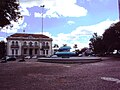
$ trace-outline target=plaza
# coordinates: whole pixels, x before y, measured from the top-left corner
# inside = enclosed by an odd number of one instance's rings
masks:
[[[113,58],[103,57],[101,62],[87,63],[84,64],[80,63],[70,64],[52,63],[41,62],[37,62],[37,60],[27,59],[26,62],[11,61],[11,62],[4,63],[0,63],[0,90],[119,90],[120,88],[120,59],[118,58]]]

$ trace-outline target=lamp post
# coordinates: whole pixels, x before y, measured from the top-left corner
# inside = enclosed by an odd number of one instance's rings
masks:
[[[41,14],[42,12],[41,17],[42,15],[41,23],[42,35],[43,33],[43,12],[45,5],[41,5],[40,8],[41,6],[41,12],[42,10]],[[42,54],[44,50],[42,46],[41,49],[42,47]],[[42,36],[41,38],[41,45],[42,43]]]
[[[42,19],[40,20],[42,20],[41,24],[42,22],[42,28],[41,26],[42,30],[42,35],[43,33],[43,10],[45,6],[46,5],[42,5],[40,6],[42,9]]]

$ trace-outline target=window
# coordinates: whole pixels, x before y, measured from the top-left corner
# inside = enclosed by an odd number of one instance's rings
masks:
[[[43,50],[43,55],[45,55],[45,50]]]
[[[18,55],[18,49],[16,49],[16,55]]]
[[[16,45],[18,45],[18,41],[16,41]]]
[[[30,41],[29,46],[32,46],[33,43],[31,42]]]
[[[27,43],[26,42],[23,43],[26,47]]]
[[[46,46],[49,46],[49,44],[50,43],[46,42]]]
[[[14,41],[12,41],[12,45],[14,45]]]
[[[35,42],[35,46],[37,46],[37,42]]]
[[[14,49],[12,49],[12,55],[14,55]]]
[[[35,49],[35,54],[39,53],[38,52],[38,49]]]
[[[24,54],[27,54],[27,49],[24,49]]]
[[[48,55],[48,50],[46,50],[46,54]]]
[[[42,46],[45,46],[45,42],[44,43],[43,41]]]

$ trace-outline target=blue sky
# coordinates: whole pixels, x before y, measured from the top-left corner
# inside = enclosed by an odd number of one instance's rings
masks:
[[[89,40],[91,36],[92,38],[93,33],[97,31],[98,35],[102,35],[102,34],[106,28],[108,28],[112,23],[116,23],[118,20],[118,7],[117,0],[20,0],[20,10],[22,14],[25,17],[21,20],[19,20],[19,24],[14,22],[11,22],[15,25],[14,26],[10,31],[9,27],[8,30],[2,29],[0,32],[0,40],[4,39],[5,37],[17,32],[20,32],[20,34],[23,30],[24,28],[26,33],[41,33],[42,30],[41,29],[42,8],[39,6],[44,5],[46,6],[43,9],[43,21],[44,19],[43,26],[44,34],[49,36],[53,38],[53,44],[58,44],[59,46],[63,46],[61,45],[66,44],[70,46],[73,46],[74,44],[78,44],[79,49],[80,48],[88,46]],[[6,33],[7,30],[7,35]]]

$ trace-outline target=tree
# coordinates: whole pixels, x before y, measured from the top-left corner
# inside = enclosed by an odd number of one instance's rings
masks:
[[[91,43],[89,44],[91,49],[92,49],[95,54],[102,53],[106,52],[105,51],[103,40],[103,37],[102,36],[98,36],[97,33],[94,33],[92,38],[90,39]]]
[[[64,47],[68,45],[67,44],[63,44]]]
[[[119,22],[115,24],[114,24],[107,29],[105,31],[103,34],[103,41],[107,50],[107,52],[113,52],[115,50],[120,50],[120,22]]]
[[[77,44],[74,44],[73,49],[74,47],[76,52],[76,48],[78,48],[77,45]]]
[[[105,31],[102,36],[98,36],[97,33],[94,33],[93,37],[90,39],[91,43],[92,48],[93,46],[93,50],[97,55],[97,53],[101,54],[99,53],[105,53],[103,54],[108,53],[109,54],[115,50],[119,51],[120,49],[120,22],[116,22],[118,23],[113,24],[107,29]]]
[[[54,47],[54,54],[58,51],[59,47],[59,45],[58,44],[54,44],[53,49]]]
[[[53,48],[59,48],[59,45],[58,44],[54,44]]]
[[[6,46],[4,41],[0,41],[0,58],[4,57],[6,53]]]
[[[19,1],[17,0],[1,0],[0,3],[0,27],[2,28],[6,26],[6,25],[10,25],[11,24],[11,20],[12,21],[18,22],[18,19],[23,17],[21,15],[21,14],[19,10]]]

